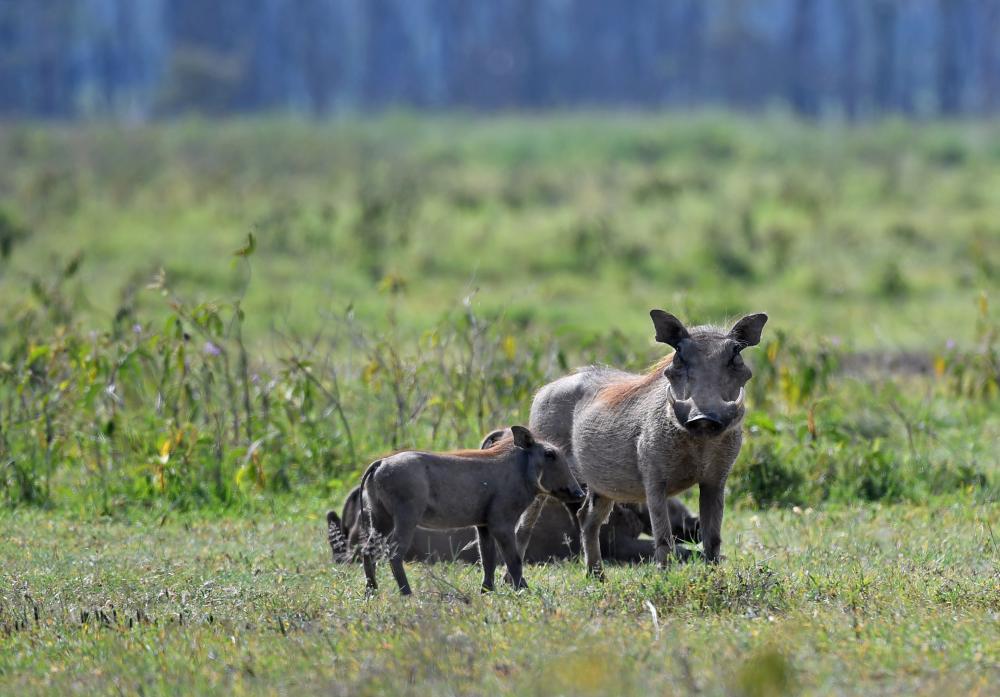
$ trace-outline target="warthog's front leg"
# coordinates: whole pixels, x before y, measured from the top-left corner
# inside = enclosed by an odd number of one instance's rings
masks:
[[[490,531],[494,538],[507,567],[507,574],[509,581],[514,588],[519,589],[527,588],[527,584],[523,577],[523,566],[522,559],[517,549],[513,525],[505,526],[500,525],[496,526],[490,525]]]
[[[701,484],[699,488],[699,501],[701,534],[706,562],[717,563],[720,557],[721,541],[721,528],[724,511],[724,502],[725,482],[717,484]]]
[[[582,508],[577,513],[580,526],[581,542],[587,574],[602,581],[604,577],[599,538],[600,528],[607,520],[613,507],[614,503],[611,499],[600,495],[591,490],[588,494]]]
[[[487,526],[477,526],[476,529],[481,562],[483,570],[482,592],[494,591],[494,579],[496,563],[496,548]]]
[[[654,554],[654,560],[660,567],[665,566],[676,557],[676,550],[670,517],[670,512],[665,483],[648,479],[644,484],[647,506],[650,514],[652,533],[655,547]]]

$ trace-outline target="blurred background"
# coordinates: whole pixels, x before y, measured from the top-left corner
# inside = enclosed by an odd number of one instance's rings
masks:
[[[752,110],[780,106],[802,116],[856,119],[893,113],[917,116],[993,113],[1000,105],[1000,3],[995,0],[634,0],[610,3],[599,0],[213,0],[3,0],[0,4],[0,114],[66,118],[110,115],[135,119],[182,113],[224,114],[265,111],[292,111],[319,115],[389,107],[488,111],[582,107],[688,108],[710,106]]]
[[[660,306],[690,323],[724,323],[753,310],[770,313],[764,344],[753,354],[751,441],[730,481],[735,500],[757,506],[910,499],[963,490],[996,497],[1000,357],[1000,123],[1000,0],[481,0],[0,0],[0,490],[11,503],[77,501],[102,512],[160,499],[191,506],[243,501],[246,494],[310,489],[336,498],[366,462],[389,448],[471,446],[496,425],[523,421],[537,386],[579,365],[596,361],[641,371],[665,351],[653,342],[648,310]]]

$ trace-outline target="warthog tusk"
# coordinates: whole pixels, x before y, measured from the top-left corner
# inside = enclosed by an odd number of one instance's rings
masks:
[[[671,402],[675,402],[680,401],[676,397],[671,385],[668,381],[667,392],[668,398]]]
[[[741,387],[738,395],[734,403],[738,407],[742,407],[744,403],[745,399],[745,388]]]

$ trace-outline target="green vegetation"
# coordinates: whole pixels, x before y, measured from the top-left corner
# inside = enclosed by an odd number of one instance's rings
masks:
[[[696,687],[711,693],[984,691],[997,680],[1000,408],[1000,127],[881,124],[847,131],[773,120],[615,116],[483,120],[395,118],[318,126],[297,122],[182,123],[125,129],[0,126],[0,222],[0,692],[219,690],[321,692],[537,693],[606,692],[615,678],[624,694]],[[320,514],[339,501],[367,462],[389,449],[469,447],[494,426],[525,421],[533,390],[574,366],[594,361],[639,370],[660,356],[646,312],[657,305],[695,323],[762,309],[771,315],[761,346],[746,353],[756,375],[749,385],[748,439],[729,484],[724,564],[614,570],[605,586],[587,586],[578,563],[528,570],[531,593],[479,598],[473,569],[448,566],[414,570],[418,599],[362,601],[360,569],[330,569]]]
[[[990,533],[1000,531],[998,508],[959,501],[937,509],[869,506],[818,512],[738,512],[727,521],[728,558],[717,568],[687,563],[664,573],[651,566],[610,569],[604,586],[588,584],[578,563],[528,568],[528,592],[479,596],[477,569],[463,565],[410,566],[416,595],[407,601],[387,590],[374,600],[365,600],[360,565],[332,569],[322,544],[321,501],[310,500],[275,513],[262,508],[237,518],[141,517],[131,523],[85,520],[27,512],[0,517],[0,555],[5,560],[0,601],[0,692],[19,695],[83,693],[167,695],[180,693],[295,694],[645,695],[682,693],[769,695],[795,690],[810,694],[992,694],[1000,677],[1000,553]]]
[[[0,208],[29,238],[16,244],[2,286],[6,294],[80,251],[84,260],[72,293],[82,308],[105,328],[119,308],[160,309],[151,294],[136,293],[161,266],[180,291],[194,299],[231,300],[244,285],[244,273],[224,261],[251,229],[259,241],[255,278],[247,297],[252,333],[262,337],[271,326],[309,332],[352,304],[360,317],[381,322],[391,299],[375,291],[386,278],[403,287],[397,301],[403,326],[423,331],[477,288],[476,304],[487,316],[500,312],[543,331],[601,334],[618,327],[630,338],[648,334],[646,311],[651,304],[668,306],[687,316],[717,320],[753,308],[768,308],[776,327],[801,335],[837,337],[850,347],[939,350],[950,337],[966,346],[973,340],[978,292],[997,288],[1000,264],[1000,126],[912,126],[890,122],[857,130],[821,129],[782,120],[738,120],[721,116],[653,117],[622,116],[476,120],[398,118],[315,126],[299,122],[188,123],[166,126],[51,128],[0,126],[0,198]]]

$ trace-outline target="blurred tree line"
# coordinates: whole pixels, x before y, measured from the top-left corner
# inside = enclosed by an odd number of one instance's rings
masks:
[[[478,109],[621,106],[659,108],[714,106],[750,110],[782,105],[806,116],[864,117],[886,113],[914,115],[993,113],[1000,107],[1000,0],[440,0],[0,0],[0,114],[60,118],[108,115],[135,119],[188,112],[219,114],[263,110],[309,111],[316,114],[397,106]]]

